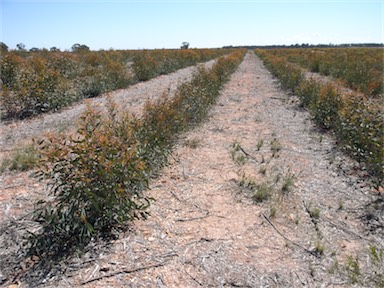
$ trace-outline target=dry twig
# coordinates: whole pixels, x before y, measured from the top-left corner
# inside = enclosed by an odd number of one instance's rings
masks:
[[[316,252],[310,250],[296,243],[289,239],[279,231],[269,219],[268,217],[263,214],[262,215],[267,221],[274,229],[275,231],[287,241],[296,246],[302,249],[306,252],[312,255],[317,256]]]
[[[127,274],[136,272],[148,269],[155,268],[163,266],[168,262],[166,261],[160,263],[146,266],[135,268],[126,268],[121,270],[106,274],[107,275],[101,275],[82,282],[79,284],[83,285],[100,280],[104,278],[108,278],[113,277],[120,274]]]

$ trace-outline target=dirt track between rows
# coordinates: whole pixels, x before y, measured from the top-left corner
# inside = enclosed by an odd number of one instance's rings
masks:
[[[367,250],[370,245],[384,249],[384,232],[381,228],[371,229],[364,221],[375,195],[363,173],[356,173],[357,164],[337,151],[333,138],[317,130],[311,122],[309,114],[300,107],[295,97],[287,95],[253,52],[249,52],[222,91],[220,98],[204,124],[182,137],[172,155],[170,163],[147,192],[157,200],[150,206],[151,215],[147,220],[133,223],[130,229],[106,247],[95,247],[80,258],[71,260],[52,272],[39,287],[188,287],[350,287],[350,279],[343,269],[349,256],[362,259],[361,272],[370,275]],[[250,198],[257,184],[264,184],[270,195],[269,199],[256,203]],[[33,273],[20,280],[20,286],[35,282]],[[40,187],[30,179],[28,188]],[[2,206],[5,210],[7,202],[3,199]],[[8,212],[4,217],[11,217],[12,210]],[[358,287],[370,287],[361,282]]]

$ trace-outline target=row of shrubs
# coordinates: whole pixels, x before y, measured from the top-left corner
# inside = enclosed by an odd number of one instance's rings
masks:
[[[137,54],[134,58],[132,67],[136,79],[140,81],[145,81],[162,74],[167,74],[181,68],[193,65],[199,62],[204,62],[223,55],[231,53],[231,49],[187,49],[185,50],[148,50]]]
[[[158,100],[147,103],[141,116],[134,116],[124,111],[118,111],[116,104],[109,100],[108,113],[90,107],[81,118],[76,135],[69,136],[52,135],[47,139],[39,144],[41,159],[37,175],[43,179],[47,179],[50,187],[46,200],[40,202],[35,212],[33,220],[39,224],[40,230],[31,234],[28,240],[31,255],[48,256],[52,257],[66,254],[76,248],[81,249],[94,237],[108,235],[116,227],[126,221],[146,218],[148,214],[147,209],[153,200],[142,192],[148,188],[148,183],[167,162],[168,157],[180,134],[200,123],[205,117],[209,109],[216,100],[222,87],[244,56],[244,50],[239,50],[227,56],[220,58],[209,71],[201,67],[191,81],[180,85],[172,99],[165,94]]]
[[[141,50],[97,51],[59,52],[42,51],[38,52],[25,52],[13,51],[0,56],[0,77],[1,81],[0,100],[0,107],[1,118],[24,118],[49,111],[54,111],[81,99],[95,97],[106,92],[126,87],[131,84],[136,82],[150,79],[159,75],[169,73],[178,69],[221,56],[230,52],[230,50],[222,49],[194,49],[192,50],[153,50],[149,51]]]
[[[327,48],[325,49],[278,49],[271,51],[274,55],[286,58],[288,62],[295,63],[313,72],[319,73],[337,79],[346,86],[352,89],[371,97],[375,97],[382,96],[384,92],[384,85],[383,81],[384,73],[383,48]]]
[[[303,69],[297,65],[287,62],[285,58],[278,57],[265,50],[256,50],[255,52],[262,58],[267,68],[280,80],[283,87],[292,91],[299,97],[303,106],[309,109],[315,123],[326,129],[333,131],[338,142],[345,151],[365,166],[365,169],[381,183],[383,178],[384,156],[384,119],[382,111],[382,103],[378,100],[352,93],[346,93],[341,91],[341,87],[331,83],[325,83],[312,79],[306,79]]]

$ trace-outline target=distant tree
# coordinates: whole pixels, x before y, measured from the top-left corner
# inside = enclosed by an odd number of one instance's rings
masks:
[[[54,46],[55,47],[51,47],[50,50],[52,52],[60,52],[60,49]]]
[[[26,48],[25,44],[21,43],[20,43],[15,46],[19,49],[17,50],[23,51],[27,50],[24,48]]]
[[[40,51],[40,49],[35,47],[32,48],[28,51],[32,52],[36,52]]]
[[[77,52],[88,51],[91,49],[89,47],[83,44],[83,45],[77,43],[75,44],[71,47],[71,48],[73,52]]]
[[[188,49],[190,44],[189,42],[183,42],[181,47],[179,48],[184,49]]]
[[[3,53],[8,52],[8,47],[5,43],[1,42],[0,43],[0,53]]]

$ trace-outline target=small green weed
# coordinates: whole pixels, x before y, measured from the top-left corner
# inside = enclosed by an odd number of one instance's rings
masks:
[[[256,185],[254,189],[254,194],[253,192],[252,199],[256,202],[262,202],[267,200],[271,197],[273,190],[271,186],[270,186],[266,183],[261,183],[263,184]]]
[[[272,218],[276,217],[277,209],[274,207],[273,206],[270,210],[270,216],[269,214],[270,218]]]
[[[249,192],[253,201],[257,202],[262,202],[270,198],[273,192],[273,187],[265,183],[258,184],[255,180],[247,176],[243,175],[241,180],[239,184],[240,187],[246,188]]]
[[[282,182],[283,182],[282,187],[281,189],[283,193],[287,193],[289,191],[290,187],[294,185],[294,183],[296,176],[294,173],[292,173],[289,171],[287,175],[283,177]]]
[[[185,146],[191,148],[191,149],[195,149],[198,148],[199,144],[200,146],[201,140],[199,139],[188,139],[190,140],[186,140],[184,143]]]
[[[361,275],[361,272],[358,258],[357,257],[355,258],[351,256],[348,256],[347,261],[345,268],[345,269],[350,280],[352,284],[357,284],[360,282],[359,279]]]
[[[267,166],[266,165],[262,165],[261,167],[260,165],[259,172],[260,174],[265,175],[266,175],[267,170]]]
[[[325,247],[324,246],[319,240],[316,244],[315,249],[316,254],[320,256],[324,254]]]
[[[257,151],[261,151],[260,150],[264,143],[264,141],[265,140],[262,139],[258,140],[258,142],[256,146]]]
[[[337,271],[339,271],[339,263],[337,259],[336,259],[328,269],[328,272],[333,275],[336,274]]]
[[[316,207],[312,208],[309,209],[309,214],[311,218],[315,219],[319,219],[320,217],[320,209]]]
[[[270,142],[270,148],[272,152],[272,157],[276,157],[278,153],[282,148],[282,146],[280,142],[275,138]]]
[[[34,145],[28,145],[18,150],[14,153],[14,154],[4,160],[3,161],[0,168],[0,171],[3,172],[7,169],[12,170],[22,171],[26,171],[34,167],[37,163],[39,159],[39,155],[38,151],[35,147]]]
[[[376,264],[380,264],[384,262],[384,250],[381,250],[379,249],[375,246],[371,245],[369,248],[369,255],[372,261],[372,263]]]
[[[244,153],[242,148],[239,142],[234,142],[232,145],[231,153],[231,157],[234,162],[239,165],[244,165],[247,160],[247,155]]]

